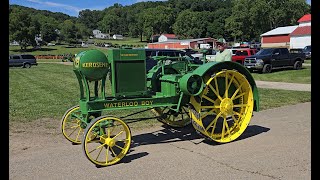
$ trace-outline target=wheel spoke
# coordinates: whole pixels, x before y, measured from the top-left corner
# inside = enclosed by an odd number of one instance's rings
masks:
[[[238,118],[237,120],[234,115],[231,115],[234,121],[238,128],[240,128],[240,126],[238,122]]]
[[[221,116],[222,112],[220,112],[211,123],[207,126],[206,131],[211,127],[213,123],[217,123],[216,122],[220,116]]]
[[[217,78],[215,77],[214,76],[215,85],[217,93],[218,94],[219,94],[219,90],[217,82]]]
[[[233,73],[231,80],[229,82],[227,89],[229,89],[233,81],[235,75]]]
[[[243,81],[234,93],[231,98],[233,101],[234,98],[237,94],[241,88],[241,87],[244,83]]]
[[[213,136],[214,131],[217,123],[218,118],[215,118],[214,120],[213,127],[211,132],[211,136]],[[206,132],[210,127],[209,125],[206,129]]]
[[[77,128],[73,130],[69,135],[69,138],[77,129]]]
[[[89,153],[89,154],[102,147],[103,146],[105,145],[103,144],[99,146],[87,153]]]
[[[243,116],[241,114],[235,111],[233,111],[234,113],[240,117]]]
[[[235,104],[237,105],[233,105],[233,107],[247,107],[249,105],[247,104]]]
[[[110,128],[108,128],[107,131],[107,137],[110,138]]]
[[[79,127],[79,125],[75,125],[77,126],[72,126],[70,127],[71,129]]]
[[[224,98],[228,98],[228,87],[227,89],[228,83],[228,74],[226,71],[225,76],[225,89]]]
[[[208,85],[210,88],[222,102],[223,99],[222,98],[212,86],[213,85],[209,84]]]
[[[225,116],[223,116],[224,120],[223,121],[222,129],[221,138],[222,140],[224,138],[225,128]]]
[[[101,148],[95,160],[97,161],[97,160],[100,155],[100,153],[101,153],[103,148]]]
[[[110,147],[108,145],[106,152],[106,165],[108,163],[109,149]]]
[[[115,146],[122,150],[123,150],[125,149],[119,146],[120,145],[115,144]]]
[[[231,100],[234,100],[240,97],[245,95],[247,93],[243,92],[245,93],[242,93],[232,99],[231,97]]]
[[[207,96],[205,95],[203,95],[204,98],[213,103],[215,103],[215,101]]]
[[[110,149],[113,155],[116,157],[117,155],[112,148],[111,146]]]
[[[216,109],[213,109],[208,112],[204,114],[200,117],[202,119],[206,117],[208,115],[212,113],[214,113],[212,112]]]
[[[228,135],[230,135],[230,130],[228,124],[227,120],[226,122],[226,117],[224,118],[225,124],[225,125]]]
[[[125,131],[122,131],[120,132],[115,136],[111,139],[114,139],[124,132]]]
[[[219,106],[201,106],[201,109],[212,109],[210,108],[218,109],[221,107]]]
[[[77,141],[79,137],[80,133],[82,129],[80,127],[79,130],[75,140]]]

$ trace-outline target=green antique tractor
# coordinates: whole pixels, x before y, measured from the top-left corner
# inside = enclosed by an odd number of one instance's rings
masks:
[[[166,57],[160,56],[154,57],[158,64],[146,73],[146,60],[145,49],[109,49],[107,55],[98,50],[89,50],[78,53],[73,63],[74,70],[80,86],[80,97],[79,104],[66,111],[62,118],[61,129],[65,138],[75,144],[81,144],[86,157],[97,166],[107,166],[119,162],[128,152],[131,142],[131,131],[124,119],[107,115],[102,115],[102,112],[118,110],[125,110],[135,108],[147,108],[154,112],[159,121],[173,127],[183,127],[191,123],[197,132],[214,141],[221,143],[231,142],[239,137],[246,129],[251,119],[253,111],[259,111],[259,95],[255,82],[249,71],[240,64],[232,62],[205,62],[201,64],[195,64],[189,58],[185,57],[172,61],[167,61]],[[106,81],[111,81],[111,92],[107,94]]]

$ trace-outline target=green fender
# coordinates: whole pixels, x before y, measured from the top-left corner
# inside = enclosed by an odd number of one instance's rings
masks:
[[[250,72],[242,65],[238,63],[230,61],[225,61],[223,62],[209,62],[202,65],[195,69],[192,73],[197,74],[202,77],[203,77],[208,74],[211,75],[220,71],[224,69],[231,70],[236,70],[243,75],[244,75],[250,84],[253,91],[254,102],[254,106],[253,110],[255,111],[259,111],[259,98],[258,89],[256,85],[255,81]]]

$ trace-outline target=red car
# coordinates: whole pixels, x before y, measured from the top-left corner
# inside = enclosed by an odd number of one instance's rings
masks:
[[[244,63],[245,58],[248,56],[249,56],[253,55],[257,53],[257,50],[255,49],[244,48],[246,49],[237,50],[233,56],[232,55],[232,60],[233,62],[237,62],[243,65]]]

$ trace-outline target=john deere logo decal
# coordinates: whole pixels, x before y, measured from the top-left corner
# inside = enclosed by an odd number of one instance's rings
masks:
[[[76,57],[74,61],[74,66],[75,68],[79,68],[79,64],[80,58],[78,57]]]

